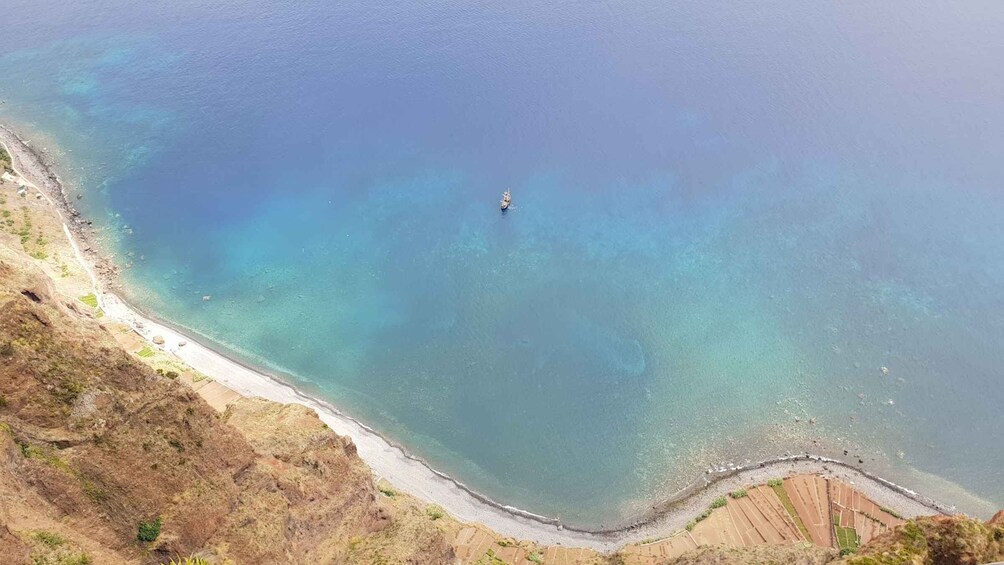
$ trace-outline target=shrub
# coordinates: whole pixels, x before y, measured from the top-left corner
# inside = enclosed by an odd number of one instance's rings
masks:
[[[710,508],[713,509],[721,508],[727,504],[727,499],[723,496],[717,498],[711,503]]]
[[[528,556],[527,559],[528,560],[539,565],[543,565],[543,554],[539,551],[535,551]]]
[[[168,565],[210,565],[209,561],[204,558],[193,556],[182,558],[180,557],[176,560],[172,559]]]
[[[899,519],[903,519],[903,516],[898,513],[892,509],[891,509],[887,507],[880,507],[881,511],[894,517]]]
[[[144,542],[151,542],[156,540],[159,536],[162,525],[161,517],[157,517],[155,520],[147,522],[140,522],[138,526],[138,531],[137,540]]]
[[[730,495],[733,499],[737,499],[742,498],[747,496],[747,491],[744,489],[740,489],[736,491],[733,491]]]
[[[783,479],[778,478],[776,479],[771,479],[767,482],[768,486],[773,487],[771,488],[782,487],[783,485]]]
[[[0,394],[0,408],[4,408],[8,405],[8,401],[5,395]]]
[[[66,540],[58,534],[41,530],[32,534],[33,538],[44,546],[51,548],[57,547],[65,544]]]
[[[685,527],[685,529],[689,532],[693,530],[696,526],[697,522],[696,520],[691,520],[689,521],[688,521]]]
[[[445,515],[444,511],[439,507],[435,505],[430,505],[426,507],[426,514],[433,520],[437,520],[444,517]]]
[[[6,343],[0,344],[0,357],[9,357],[13,356],[14,352],[14,348],[13,344],[9,342],[4,342]]]

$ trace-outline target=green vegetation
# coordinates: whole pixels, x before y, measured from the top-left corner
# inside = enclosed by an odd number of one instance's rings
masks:
[[[696,526],[697,522],[697,520],[691,520],[689,521],[688,521],[685,527],[685,529],[689,532],[693,530]]]
[[[0,145],[0,173],[5,172],[13,172],[12,165],[12,160],[10,154]]]
[[[528,560],[539,565],[542,565],[544,561],[542,552],[536,551],[527,556],[527,560]]]
[[[425,510],[427,515],[433,520],[437,520],[445,516],[445,512],[439,506],[435,505],[428,505]]]
[[[715,509],[723,507],[727,504],[727,499],[723,496],[722,496],[715,499],[710,505],[710,509]]]
[[[378,490],[385,496],[389,497],[393,497],[397,495],[396,491],[389,487],[380,485],[382,486],[378,486]]]
[[[30,533],[29,539],[36,543],[31,555],[31,564],[36,565],[90,565],[93,560],[85,553],[76,553],[66,539],[58,534],[41,530]]]
[[[811,540],[809,533],[801,518],[798,515],[788,495],[783,486],[783,482],[779,479],[768,482],[768,485],[772,488],[795,523],[805,540]]]
[[[19,442],[19,446],[22,457],[26,459],[31,459],[43,462],[53,467],[68,473],[73,474],[72,470],[67,463],[63,461],[57,456],[51,453],[46,449],[40,446],[34,445],[27,442]]]
[[[145,346],[136,354],[139,356],[145,358],[153,357],[156,352],[149,346]]]
[[[737,499],[745,497],[748,495],[746,490],[744,489],[739,489],[739,490],[731,492],[730,495],[733,499]]]
[[[707,509],[698,516],[691,521],[696,527],[696,523],[700,522],[706,519],[711,516],[713,510],[711,508]],[[687,531],[691,531],[694,527],[690,527]],[[687,524],[690,526],[690,523]]]
[[[3,408],[8,406],[8,401],[5,395],[1,394],[0,395],[0,408]]]
[[[84,296],[79,297],[79,300],[92,308],[98,308],[98,299],[96,295],[92,292]]]
[[[479,560],[474,563],[474,565],[509,565],[501,559],[495,554],[493,550],[489,549]]]
[[[890,515],[898,519],[904,519],[903,516],[898,513],[892,509],[891,509],[887,507],[880,507],[880,510],[885,513]]]
[[[158,538],[161,530],[162,524],[161,518],[157,517],[155,520],[147,522],[139,522],[138,529],[137,540],[144,542],[153,542]]]
[[[66,540],[60,535],[50,532],[41,530],[34,532],[30,537],[45,546],[52,548],[60,546],[66,543]]]
[[[180,556],[177,560],[173,559],[167,564],[161,564],[164,565],[210,565],[210,562],[203,558],[194,556],[182,558]]]
[[[107,494],[99,485],[83,475],[61,459],[48,448],[24,442],[18,442],[21,454],[24,458],[40,461],[69,475],[78,481],[85,496],[95,502],[101,502],[107,499]]]
[[[34,238],[32,237],[33,231],[33,223],[28,207],[22,206],[21,225],[18,227],[12,215],[11,211],[6,209],[0,210],[0,215],[4,220],[3,224],[7,227],[9,232],[18,236],[23,249],[31,257],[38,260],[44,260],[49,258],[49,254],[46,248],[49,243],[45,238],[40,230],[36,232]]]
[[[841,555],[847,555],[852,553],[856,553],[859,548],[860,540],[854,528],[848,527],[842,527],[837,524],[834,525],[837,540]]]
[[[85,389],[85,384],[73,377],[67,376],[62,376],[54,392],[55,396],[67,404],[72,404],[76,399]]]

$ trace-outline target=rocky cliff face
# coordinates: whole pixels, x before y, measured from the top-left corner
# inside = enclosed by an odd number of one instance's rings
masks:
[[[99,322],[53,292],[48,280],[33,265],[0,246],[0,549],[5,563],[30,562],[51,549],[97,562],[162,563],[173,557],[204,553],[219,562],[254,563],[363,563],[361,548],[395,556],[395,563],[453,563],[452,551],[435,524],[406,520],[379,499],[368,467],[357,457],[353,443],[331,432],[306,408],[245,399],[220,416],[188,388],[152,371],[119,348]]]
[[[905,525],[881,536],[862,548],[858,554],[847,559],[847,565],[976,565],[1004,561],[1004,510],[985,523],[963,516],[931,516],[908,521]]]

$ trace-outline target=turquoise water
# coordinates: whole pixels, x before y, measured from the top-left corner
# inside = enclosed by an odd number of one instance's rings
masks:
[[[863,466],[912,487],[942,493],[911,470],[949,479],[988,503],[948,499],[976,512],[1004,504],[1002,345],[1004,341],[1004,95],[1004,12],[993,3],[807,6],[794,2],[676,6],[661,2],[474,5],[466,3],[236,3],[210,8],[187,2],[140,6],[99,0],[68,6],[46,1],[12,6],[0,43],[0,116],[50,144],[126,270],[131,300],[342,407],[445,471],[498,500],[581,525],[609,524],[646,508],[713,465],[806,449],[865,461]],[[501,216],[496,202],[509,186],[515,209]]]

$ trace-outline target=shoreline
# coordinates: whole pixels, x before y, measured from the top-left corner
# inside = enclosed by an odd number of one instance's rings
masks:
[[[905,516],[929,513],[952,513],[952,508],[842,461],[809,454],[777,457],[748,465],[708,470],[684,488],[654,504],[644,514],[621,520],[616,527],[590,529],[563,525],[560,520],[499,503],[433,467],[400,445],[321,399],[311,397],[264,370],[252,367],[213,348],[197,331],[177,327],[131,305],[109,290],[118,286],[118,271],[110,257],[100,254],[96,232],[70,202],[51,161],[7,127],[0,124],[0,140],[8,149],[18,174],[30,182],[54,206],[78,261],[91,279],[99,304],[109,317],[124,323],[151,344],[155,335],[164,338],[164,344],[155,346],[176,356],[196,370],[244,396],[256,396],[283,403],[297,403],[313,409],[334,432],[351,438],[364,462],[370,467],[375,476],[418,498],[436,504],[461,521],[482,523],[500,534],[543,544],[584,547],[607,552],[652,537],[667,536],[705,509],[716,494],[789,474],[810,473],[839,478],[857,487],[880,504],[896,508]]]

